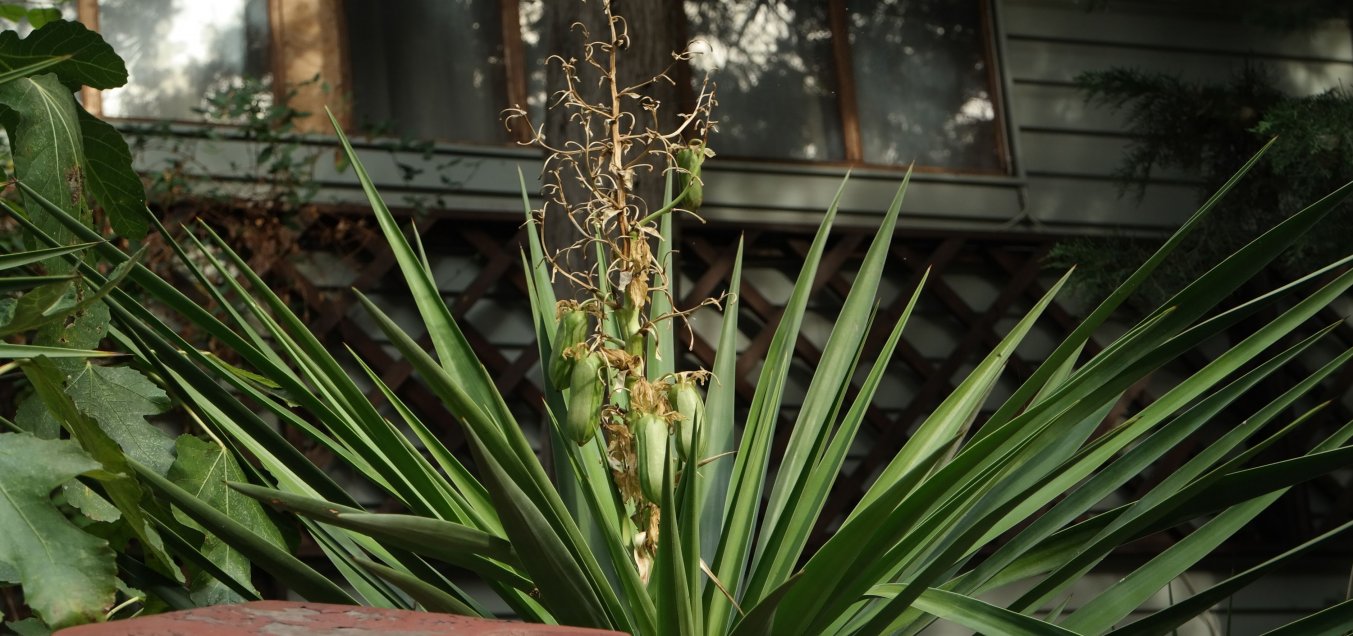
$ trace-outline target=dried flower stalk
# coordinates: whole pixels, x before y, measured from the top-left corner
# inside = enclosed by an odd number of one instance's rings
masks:
[[[581,59],[554,55],[547,60],[561,69],[565,87],[551,96],[548,108],[565,110],[578,138],[559,142],[546,138],[543,123],[532,123],[527,112],[518,106],[504,113],[508,127],[519,120],[534,132],[526,143],[546,151],[542,177],[545,205],[535,213],[542,229],[546,215],[563,215],[577,232],[575,241],[546,256],[553,281],[561,277],[577,288],[585,299],[579,307],[596,317],[594,330],[584,343],[568,348],[571,359],[590,351],[600,353],[605,363],[609,398],[598,423],[606,440],[613,481],[629,507],[636,530],[631,548],[642,578],[647,579],[657,547],[660,506],[642,491],[634,422],[642,416],[656,416],[669,424],[678,417],[667,400],[668,378],[651,383],[645,375],[647,339],[657,337],[653,325],[663,320],[684,319],[694,308],[719,301],[711,298],[692,308],[649,317],[652,294],[665,294],[676,308],[669,275],[654,254],[651,242],[660,237],[658,222],[664,214],[685,213],[696,217],[696,205],[688,205],[689,194],[700,191],[699,168],[681,164],[678,157],[709,156],[706,139],[713,126],[710,115],[715,103],[713,85],[706,79],[690,111],[678,115],[676,126],[664,130],[658,115],[664,104],[644,94],[644,89],[662,81],[673,85],[672,70],[692,57],[691,51],[673,52],[671,65],[647,80],[627,87],[618,81],[617,68],[621,53],[631,44],[626,20],[614,12],[611,0],[601,1],[607,31],[596,38],[581,22],[572,24],[583,40]],[[683,187],[668,204],[655,208],[633,191],[637,175],[670,173]],[[604,90],[598,101],[587,100],[579,73],[582,68],[594,69]],[[603,255],[604,266],[592,265],[583,272],[566,265],[570,251]],[[605,333],[608,320],[619,325],[619,337]],[[571,183],[585,196],[569,195]]]

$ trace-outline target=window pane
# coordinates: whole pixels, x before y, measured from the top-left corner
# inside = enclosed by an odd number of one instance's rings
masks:
[[[103,111],[106,116],[181,119],[196,119],[206,93],[238,84],[243,77],[258,78],[267,74],[267,0],[101,0],[99,4],[100,31],[126,62],[130,77],[127,86],[103,93]]]
[[[997,140],[998,136],[979,2],[946,0],[847,0],[848,18],[864,158],[869,163],[903,164],[915,160],[918,165],[974,170],[1002,170]]]
[[[719,124],[711,146],[723,155],[818,160],[838,160],[844,157],[837,103],[827,3],[820,0],[722,0],[684,3],[691,39],[704,41],[711,51],[691,61],[696,91],[706,72],[717,83],[715,119]]]
[[[532,123],[537,127],[545,122],[545,106],[547,98],[547,81],[548,57],[553,53],[564,51],[550,51],[546,41],[546,34],[548,27],[545,0],[519,0],[519,18],[526,61],[525,66],[527,93],[527,103],[526,107]]]
[[[500,2],[485,0],[402,0],[396,4],[387,0],[345,0],[355,115],[365,129],[423,138],[500,144],[508,139],[499,115],[507,105],[503,62]]]

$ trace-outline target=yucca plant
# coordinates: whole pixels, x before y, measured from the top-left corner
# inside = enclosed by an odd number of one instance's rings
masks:
[[[1256,464],[1259,454],[1311,417],[1287,418],[1288,409],[1353,356],[1348,350],[1239,423],[1144,495],[1103,513],[1093,508],[1268,376],[1320,341],[1328,329],[1289,345],[1291,333],[1353,286],[1352,255],[1267,294],[1220,311],[1217,306],[1349,194],[1351,184],[1299,212],[1226,259],[1094,356],[1083,353],[1089,339],[1260,157],[1255,157],[1122,286],[1082,322],[986,420],[978,418],[1009,358],[1066,281],[1059,281],[916,430],[824,545],[809,552],[809,538],[922,290],[919,286],[879,350],[865,347],[887,253],[908,184],[904,178],[840,311],[772,479],[771,448],[793,349],[837,208],[827,209],[764,359],[746,418],[739,422],[731,379],[735,365],[741,254],[721,306],[723,317],[713,369],[677,373],[674,324],[682,313],[664,292],[670,267],[672,215],[694,203],[705,142],[697,123],[660,133],[618,113],[627,88],[613,86],[615,98],[600,106],[566,100],[606,133],[576,154],[555,154],[557,175],[582,176],[592,195],[572,203],[592,269],[560,272],[534,231],[523,260],[543,369],[554,474],[548,472],[441,298],[418,234],[400,229],[341,130],[336,132],[412,295],[434,350],[427,351],[370,298],[358,297],[375,323],[455,416],[469,443],[474,471],[440,443],[435,423],[422,421],[355,353],[333,353],[210,227],[176,236],[158,228],[217,309],[207,309],[106,241],[94,246],[107,262],[127,265],[129,283],[240,355],[240,368],[200,351],[125,289],[107,295],[117,345],[158,379],[208,441],[179,442],[178,456],[213,451],[223,466],[187,487],[127,453],[126,465],[175,513],[147,504],[168,548],[241,598],[258,598],[245,573],[224,563],[251,562],[306,599],[487,616],[484,600],[463,591],[437,562],[478,576],[521,619],[651,634],[914,634],[939,618],[990,634],[1163,634],[1204,612],[1242,587],[1349,528],[1347,523],[1131,624],[1119,622],[1270,505],[1292,485],[1351,465],[1353,427],[1345,426],[1300,457]],[[1122,393],[1152,372],[1277,301],[1287,309],[1116,428],[1094,434]],[[1074,609],[1065,602],[1068,589],[1118,547],[1137,538],[1181,526],[1192,532],[1099,595]],[[371,513],[281,436],[267,417],[301,431],[408,511],[400,514]],[[295,515],[339,575],[335,582],[292,555],[257,518],[231,515],[248,496]],[[677,185],[665,205],[650,211],[625,194],[637,165],[658,160]],[[1286,634],[1330,633],[1353,620],[1353,602],[1345,602],[1277,631]],[[21,181],[21,190],[79,240],[99,241],[99,234]],[[587,49],[603,67],[612,66],[624,24],[613,19],[611,39]],[[558,302],[550,281],[555,274],[577,279],[582,297]],[[1018,582],[1028,589],[1004,608],[985,599],[988,592]],[[375,385],[390,406],[386,415],[364,396],[362,384]],[[178,533],[184,525],[215,539],[216,552]],[[16,213],[29,235],[57,246],[62,242]],[[106,281],[98,269],[76,258],[74,264],[93,285]],[[522,183],[526,223],[538,223]],[[852,396],[851,379],[867,368],[865,383]]]

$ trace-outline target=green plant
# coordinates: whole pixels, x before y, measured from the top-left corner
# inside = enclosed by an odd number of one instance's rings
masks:
[[[113,306],[129,347],[164,377],[188,408],[230,445],[259,459],[264,487],[233,483],[233,488],[299,515],[364,602],[406,606],[395,585],[426,607],[480,614],[484,610],[414,554],[478,572],[522,616],[536,620],[617,627],[642,633],[880,631],[925,625],[933,614],[990,632],[1063,633],[1027,617],[1120,544],[1195,518],[1211,519],[1180,546],[1137,570],[1106,599],[1065,619],[1080,631],[1103,632],[1298,481],[1348,464],[1347,427],[1304,457],[1251,467],[1255,455],[1307,418],[1301,417],[1263,438],[1264,427],[1353,354],[1349,351],[1247,421],[1140,500],[1083,521],[1080,515],[1269,373],[1316,341],[1316,337],[1265,358],[1263,352],[1353,283],[1348,272],[1312,292],[1308,284],[1348,264],[1346,259],[1272,295],[1302,294],[1292,309],[1118,429],[1092,439],[1103,413],[1139,378],[1273,299],[1267,296],[1210,318],[1206,312],[1346,194],[1345,188],[1235,255],[1098,356],[1077,360],[1086,338],[1168,252],[1169,245],[1069,338],[1027,384],[977,431],[968,430],[1009,353],[1051,297],[1034,310],[911,439],[846,523],[817,554],[804,555],[805,539],[853,436],[904,319],[873,366],[866,392],[847,404],[838,384],[862,356],[860,340],[889,234],[882,231],[837,328],[771,492],[767,514],[759,517],[772,424],[793,333],[829,226],[824,224],[771,351],[740,445],[732,448],[731,392],[715,382],[707,406],[707,473],[671,462],[663,474],[658,535],[647,585],[626,520],[630,496],[605,475],[600,442],[555,444],[568,466],[557,478],[579,489],[573,508],[549,480],[436,294],[416,240],[410,243],[371,189],[372,201],[438,348],[435,359],[367,300],[367,310],[465,425],[479,473],[473,476],[390,391],[398,425],[380,416],[333,357],[266,287],[228,283],[216,292],[241,304],[228,327],[144,273],[137,281],[236,346],[256,371],[278,387],[259,386],[175,342],[173,333],[134,306]],[[146,468],[137,467],[143,478],[188,515],[310,599],[349,601],[345,592]],[[223,380],[275,415],[303,428],[409,509],[408,515],[367,514],[218,383]],[[1345,526],[1129,627],[1124,633],[1154,633],[1184,621],[1268,570],[1344,530]],[[1033,577],[1042,582],[1010,611],[970,597],[994,586]],[[544,266],[532,276],[540,345],[550,351],[555,327]],[[1035,522],[993,554],[965,566],[981,546],[1027,519]],[[713,375],[733,362],[732,348],[724,345]],[[406,426],[431,454],[428,460],[403,436]],[[731,335],[736,296],[729,297],[724,332]],[[551,400],[570,405],[563,388],[550,384]],[[733,459],[729,473],[717,471],[719,459]],[[298,418],[291,400],[316,423]]]
[[[25,184],[4,207],[24,227],[19,244],[0,256],[0,336],[8,339],[0,348],[6,395],[21,395],[11,421],[0,417],[0,492],[5,493],[0,548],[0,585],[11,630],[33,633],[132,613],[238,599],[205,571],[220,568],[247,579],[250,568],[237,554],[175,518],[143,488],[127,462],[130,457],[178,483],[193,485],[235,462],[215,445],[215,454],[182,452],[185,445],[148,421],[170,407],[168,395],[127,358],[95,350],[114,328],[105,300],[141,260],[144,248],[114,267],[98,258],[94,242],[77,242],[57,217],[77,223],[85,231],[111,229],[132,246],[143,240],[151,220],[140,178],[132,171],[130,151],[118,131],[83,110],[72,94],[81,87],[114,88],[128,80],[124,63],[100,37],[77,23],[54,20],[38,26],[32,11],[27,17],[37,28],[21,38],[16,31],[0,32],[0,119],[8,138],[14,176]],[[204,488],[198,494],[220,506],[231,498],[263,515],[261,505]],[[266,534],[268,527],[253,524],[254,531]],[[96,283],[82,271],[97,272]]]
[[[442,300],[418,234],[404,231],[382,200],[341,130],[338,135],[413,296],[434,350],[428,352],[369,298],[360,300],[383,332],[456,416],[470,443],[473,472],[356,356],[335,355],[210,227],[178,240],[157,228],[212,302],[209,309],[105,241],[91,247],[108,264],[126,264],[128,283],[239,353],[243,370],[198,350],[124,288],[106,296],[117,347],[158,379],[210,441],[181,438],[174,461],[227,467],[189,480],[97,443],[96,429],[49,390],[51,412],[74,440],[112,471],[125,466],[154,497],[141,500],[169,550],[242,598],[253,598],[246,570],[209,557],[212,550],[234,551],[233,564],[252,562],[305,599],[472,614],[488,611],[431,562],[445,563],[475,574],[522,618],[655,634],[915,633],[939,617],[990,634],[1164,634],[1255,579],[1349,528],[1338,528],[1122,628],[1115,625],[1297,483],[1350,465],[1352,426],[1346,426],[1300,457],[1258,464],[1259,454],[1311,417],[1286,414],[1309,391],[1353,356],[1348,350],[1249,417],[1141,497],[1103,513],[1091,508],[1327,332],[1289,344],[1292,331],[1353,285],[1349,256],[1228,310],[1217,305],[1283,252],[1353,190],[1352,183],[1288,218],[1208,271],[1095,356],[1082,355],[1088,340],[1261,159],[1256,155],[1181,229],[1104,301],[988,419],[977,419],[1007,361],[1067,279],[1061,280],[923,423],[829,540],[810,553],[807,539],[912,311],[909,305],[879,351],[866,351],[864,339],[905,188],[905,179],[872,244],[830,337],[773,479],[767,467],[791,353],[837,209],[827,209],[765,359],[739,438],[730,377],[734,362],[740,264],[725,298],[719,348],[702,409],[675,372],[675,309],[664,291],[670,266],[672,216],[695,183],[671,157],[689,144],[614,113],[627,91],[615,85],[608,104],[577,103],[600,145],[557,157],[555,175],[587,175],[595,196],[569,204],[582,211],[578,248],[592,252],[593,269],[555,271],[534,232],[524,259],[541,357],[560,366],[545,378],[554,473],[548,474]],[[1104,415],[1133,383],[1280,298],[1290,307],[1123,424],[1096,436]],[[1073,613],[1039,614],[1117,547],[1136,538],[1184,525],[1188,536]],[[406,509],[402,514],[371,513],[276,432],[265,415],[304,432]],[[342,587],[290,554],[254,515],[233,515],[240,493],[288,512],[310,534],[344,583]],[[21,179],[19,189],[74,238],[60,238],[13,210],[30,237],[50,245],[99,240],[99,232]],[[687,185],[655,211],[626,196],[627,173],[651,161]],[[623,23],[611,22],[616,31],[588,48],[587,60],[609,66],[623,41]],[[1345,602],[1286,628],[1348,624],[1353,602]],[[551,274],[575,277],[586,292],[579,306],[555,300]],[[985,591],[1025,581],[1029,591],[1005,609],[981,600]],[[104,286],[107,278],[87,260],[68,260],[89,285]],[[367,399],[359,382],[377,388],[390,406],[388,416]],[[859,395],[848,396],[848,379],[868,367]],[[186,584],[146,575],[166,595]],[[43,361],[22,363],[41,386]],[[173,539],[187,527],[211,543]],[[643,428],[642,455],[632,444],[635,427]],[[121,481],[92,483],[109,496]],[[598,381],[605,389],[600,417],[594,394]],[[537,224],[522,184],[526,220]],[[677,376],[675,394],[657,389]]]
[[[13,173],[47,195],[67,203],[69,211],[87,224],[95,222],[88,201],[98,200],[107,220],[120,231],[133,235],[144,234],[143,217],[135,211],[136,197],[125,190],[126,146],[111,128],[82,111],[71,94],[82,85],[111,89],[127,79],[122,62],[100,38],[77,24],[51,20],[47,11],[3,6],[4,19],[26,19],[35,29],[22,39],[15,31],[0,32],[0,119],[9,141]],[[29,430],[23,434],[0,432],[0,491],[5,492],[4,528],[0,543],[0,586],[22,584],[28,605],[55,626],[102,618],[115,600],[113,551],[94,526],[104,523],[131,530],[140,510],[123,517],[122,513],[73,478],[91,475],[102,467],[73,442],[56,440],[56,423],[32,397],[14,418]],[[58,376],[56,385],[105,354],[94,351],[107,327],[107,314],[101,300],[129,270],[128,266],[109,273],[103,285],[89,285],[63,256],[78,260],[89,259],[90,243],[71,244],[70,234],[38,206],[26,211],[29,220],[62,238],[63,246],[47,249],[10,249],[0,259],[0,337],[7,339],[0,354],[5,360],[26,359],[31,368],[42,366]],[[14,361],[0,367],[6,376],[17,370]],[[60,542],[61,549],[47,548],[45,541]],[[88,398],[84,388],[75,388],[73,393]],[[27,246],[35,247],[33,236],[25,236]],[[52,489],[62,487],[54,499]]]
[[[61,19],[61,12],[60,5],[71,4],[70,0],[60,0],[50,3],[46,6],[32,6],[37,3],[0,3],[0,19],[20,25],[25,23],[33,29],[39,29],[49,23]]]
[[[1173,75],[1120,68],[1082,74],[1075,79],[1089,102],[1123,112],[1133,135],[1116,173],[1124,191],[1142,196],[1154,173],[1171,169],[1198,179],[1200,201],[1225,183],[1249,155],[1276,138],[1267,158],[1205,222],[1138,300],[1146,311],[1161,303],[1226,256],[1317,197],[1353,178],[1349,165],[1353,160],[1353,100],[1345,87],[1334,88],[1315,95],[1293,95],[1280,90],[1277,75],[1248,65],[1223,82],[1190,82]],[[1049,260],[1056,267],[1078,262],[1086,272],[1073,286],[1095,300],[1109,293],[1159,246],[1163,236],[1088,238],[1059,242]],[[1346,238],[1353,230],[1353,214],[1345,203],[1283,255],[1264,276],[1282,283],[1346,254]],[[1322,18],[1332,3],[1319,1],[1274,7],[1264,2],[1247,9],[1256,16],[1304,7]]]

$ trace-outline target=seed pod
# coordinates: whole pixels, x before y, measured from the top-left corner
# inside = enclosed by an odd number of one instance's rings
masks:
[[[568,438],[583,446],[593,439],[600,425],[601,413],[607,392],[605,382],[600,375],[605,362],[600,353],[590,352],[574,362],[570,377],[570,392],[564,432]]]
[[[663,489],[664,468],[669,464],[667,455],[668,443],[668,424],[660,415],[641,412],[631,418],[631,426],[634,437],[639,484],[644,496],[651,502],[660,502]]]
[[[628,343],[633,338],[642,332],[642,324],[640,308],[646,300],[646,296],[641,296],[637,299],[630,295],[631,288],[635,287],[634,280],[630,279],[626,288],[624,297],[620,306],[615,310],[614,315],[617,321],[619,330],[619,336]],[[638,355],[631,351],[631,355]],[[626,346],[627,352],[630,347]]]
[[[687,462],[696,461],[703,455],[706,437],[705,428],[705,403],[694,380],[682,377],[668,389],[668,400],[674,410],[681,416],[675,423],[677,440],[677,449],[682,460]]]
[[[699,178],[702,164],[706,156],[703,145],[685,147],[677,151],[676,156],[677,164],[682,170],[677,172],[676,182],[678,195],[689,188],[682,207],[694,211],[698,210],[701,206],[703,201],[703,186]]]
[[[565,350],[583,342],[588,334],[589,321],[586,312],[578,309],[565,308],[559,320],[554,341],[554,350],[550,360],[548,370],[551,383],[558,388],[564,388],[570,379],[570,374],[574,366],[574,360],[564,355]]]

